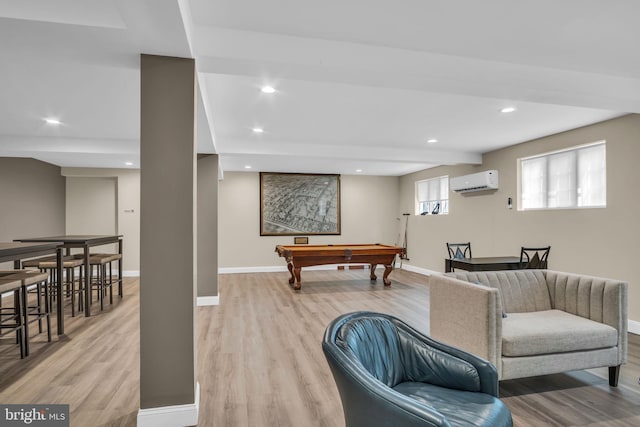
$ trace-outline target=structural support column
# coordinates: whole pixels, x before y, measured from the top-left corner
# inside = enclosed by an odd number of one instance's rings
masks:
[[[140,157],[141,161],[140,252],[140,410],[138,414],[138,426],[188,426],[197,424],[198,393],[197,389],[195,308],[197,281],[197,225],[196,154],[195,133],[196,79],[194,59],[141,55],[141,120]]]
[[[219,304],[218,285],[218,229],[217,225],[218,221],[218,156],[214,154],[208,155],[199,155],[197,165],[198,187],[198,205],[197,209],[198,219],[198,270],[197,281],[198,287],[197,298],[199,306],[208,305],[215,305]]]

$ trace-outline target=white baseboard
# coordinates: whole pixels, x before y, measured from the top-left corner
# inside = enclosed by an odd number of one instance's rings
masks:
[[[177,427],[196,426],[198,423],[198,418],[200,394],[200,388],[199,383],[196,383],[195,402],[191,404],[169,406],[145,409],[139,409],[137,417],[137,427]]]
[[[640,335],[640,321],[636,321],[628,319],[628,332],[638,335]]]
[[[442,273],[435,271],[419,267],[413,266],[409,264],[403,264],[401,269],[405,270],[428,276],[435,275],[441,275]]]
[[[217,296],[209,296],[197,297],[197,306],[209,306],[218,305],[220,304],[219,295],[215,295]]]

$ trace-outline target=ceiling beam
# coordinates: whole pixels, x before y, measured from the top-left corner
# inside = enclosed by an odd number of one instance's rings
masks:
[[[640,78],[633,78],[524,65],[346,42],[305,38],[211,27],[195,26],[196,39],[209,41],[196,46],[199,73],[239,74],[240,75],[378,87],[482,97],[640,113]],[[271,75],[264,75],[266,68]]]
[[[293,156],[332,159],[350,159],[364,161],[386,161],[416,163],[445,164],[457,164],[461,163],[472,164],[482,164],[482,154],[478,153],[425,148],[396,150],[391,143],[386,147],[363,147],[351,144],[339,145],[333,145],[292,142],[285,142],[271,143],[266,146],[257,146],[251,141],[246,141],[238,139],[229,139],[225,145],[227,147],[233,147],[232,151],[226,151],[221,149],[220,154],[241,154],[287,156]]]

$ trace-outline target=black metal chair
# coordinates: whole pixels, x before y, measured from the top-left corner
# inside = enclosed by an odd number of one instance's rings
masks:
[[[495,367],[489,362],[474,355],[434,340],[420,333],[395,317],[384,314],[368,312],[356,312],[343,315],[331,322],[325,332],[322,347],[340,394],[347,427],[389,427],[444,426],[507,427],[512,426],[512,416],[506,405],[498,399],[498,376]]]
[[[472,257],[471,250],[471,242],[465,243],[446,243],[450,259],[457,259],[470,258]],[[451,271],[454,271],[453,267],[451,267]]]
[[[449,255],[449,258],[453,259],[472,258],[471,249],[471,242],[465,243],[446,243]]]
[[[545,247],[540,247],[536,248],[532,247],[521,247],[520,260],[521,265],[526,269],[547,269],[548,262],[547,264],[548,257],[550,250],[550,246]]]

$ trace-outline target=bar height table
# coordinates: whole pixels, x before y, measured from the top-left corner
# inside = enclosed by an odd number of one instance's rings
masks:
[[[90,247],[103,245],[113,243],[118,243],[118,253],[122,256],[122,235],[64,235],[60,236],[40,237],[19,239],[14,240],[20,242],[61,242],[68,256],[71,248],[82,248],[83,252],[85,267],[85,296],[85,316],[89,317],[91,313],[90,298],[91,294],[90,273]],[[118,293],[121,298],[123,296],[122,283],[122,257],[119,262],[118,281]],[[62,262],[60,258],[58,267],[61,273]],[[58,286],[61,288],[61,284],[62,280],[60,278]],[[61,289],[59,289],[58,296],[62,295]],[[59,306],[61,299],[59,296],[58,302]]]
[[[20,269],[20,260],[27,258],[56,254],[57,271],[62,272],[62,243],[56,240],[46,242],[26,243],[12,242],[0,243],[0,262],[13,261],[15,269]],[[63,311],[62,298],[58,297],[56,309],[57,315],[57,334],[60,335],[64,334],[64,315]],[[58,279],[57,288],[58,296],[62,295],[62,281]]]

